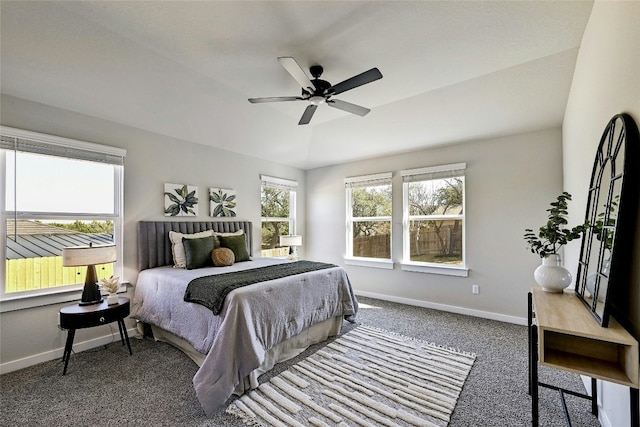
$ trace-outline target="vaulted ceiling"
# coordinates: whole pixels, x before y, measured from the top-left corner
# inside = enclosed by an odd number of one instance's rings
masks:
[[[2,93],[196,143],[213,146],[305,169],[452,143],[553,127],[561,125],[579,47],[593,1],[84,1],[0,1],[1,27],[0,89]],[[324,66],[322,78],[334,84],[376,66],[384,78],[336,96],[340,100],[372,108],[364,118],[321,104],[309,125],[297,125],[307,101],[260,104],[250,104],[248,97],[300,96],[300,86],[276,59],[281,56],[293,56],[306,72],[312,64]]]

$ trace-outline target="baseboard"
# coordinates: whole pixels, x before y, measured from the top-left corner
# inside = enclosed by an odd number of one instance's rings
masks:
[[[65,350],[63,347],[56,349],[19,359],[12,361],[0,364],[0,374],[3,374],[26,368],[45,362],[56,359],[61,359]],[[80,352],[121,340],[118,334],[115,331],[114,333],[82,342],[74,342],[73,348],[75,352]],[[135,327],[126,330],[130,338],[136,336],[138,332]]]
[[[522,318],[514,316],[510,316],[497,313],[483,311],[448,305],[429,302],[425,301],[399,297],[383,294],[379,294],[370,292],[354,290],[355,295],[387,301],[426,308],[466,315],[493,320],[522,325],[526,326],[528,322],[526,318]]]
[[[603,407],[601,400],[603,391],[601,387],[603,383],[599,380],[597,380],[596,384],[601,386],[598,389],[598,420],[600,423],[601,427],[614,427],[613,423],[610,419],[607,411],[605,407]],[[586,391],[587,395],[592,396],[591,383],[591,378],[587,376],[581,375],[580,376]],[[627,407],[627,412],[629,412],[629,408]]]

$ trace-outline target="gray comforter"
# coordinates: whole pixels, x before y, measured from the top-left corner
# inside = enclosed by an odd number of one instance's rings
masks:
[[[146,270],[139,273],[132,306],[132,317],[144,322],[156,325],[186,340],[198,351],[207,355],[193,380],[197,396],[205,412],[210,416],[229,398],[238,384],[251,372],[260,366],[267,351],[281,342],[298,334],[310,326],[336,316],[343,316],[352,322],[359,307],[344,269],[337,267],[255,284],[232,291],[228,296],[219,315],[215,315],[204,306],[183,301],[185,289],[190,280],[200,276],[239,270],[277,263],[282,261],[259,258],[253,261],[238,263],[230,267],[205,268],[196,270],[188,270],[163,267]]]

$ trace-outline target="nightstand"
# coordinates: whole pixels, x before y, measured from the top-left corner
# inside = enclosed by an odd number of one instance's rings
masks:
[[[76,329],[88,328],[108,324],[116,321],[118,324],[122,345],[127,344],[131,356],[132,352],[124,320],[130,314],[130,302],[129,298],[123,297],[118,297],[118,304],[108,305],[106,300],[99,304],[89,305],[82,306],[78,304],[67,306],[60,309],[60,327],[68,330],[67,338],[63,356],[64,367],[62,375],[66,374],[68,364],[71,353]]]

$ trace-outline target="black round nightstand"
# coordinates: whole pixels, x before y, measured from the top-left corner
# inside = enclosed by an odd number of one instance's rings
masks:
[[[68,364],[72,349],[76,329],[88,328],[102,325],[117,322],[118,324],[122,345],[127,344],[131,356],[132,352],[124,320],[130,314],[130,302],[129,298],[123,297],[118,297],[118,304],[108,305],[106,300],[99,304],[89,305],[82,305],[76,304],[64,307],[60,311],[60,327],[68,330],[67,338],[63,356],[64,367],[62,375],[66,374]]]

